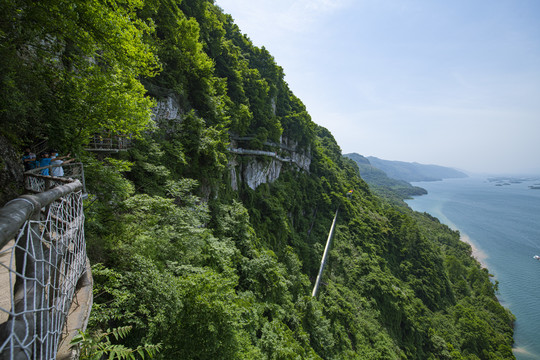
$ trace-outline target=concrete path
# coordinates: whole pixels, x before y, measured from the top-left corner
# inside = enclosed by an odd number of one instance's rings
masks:
[[[14,257],[12,260],[13,248],[15,243],[13,239],[0,251],[0,325],[8,320],[9,315],[8,311],[11,311],[11,300],[12,292],[15,280],[15,273],[9,271],[10,264],[14,266]]]

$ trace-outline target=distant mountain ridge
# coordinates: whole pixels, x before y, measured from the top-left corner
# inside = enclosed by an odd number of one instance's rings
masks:
[[[355,161],[359,169],[361,177],[366,181],[375,192],[387,198],[394,198],[397,194],[397,198],[401,200],[414,196],[427,194],[427,191],[421,187],[413,186],[406,181],[388,177],[384,171],[372,165],[370,161],[365,157],[356,153],[343,155]]]
[[[356,162],[361,176],[375,193],[399,203],[404,199],[414,196],[427,194],[426,190],[420,187],[411,185],[410,182],[421,181],[436,181],[448,178],[455,178],[468,177],[464,173],[451,168],[435,165],[425,165],[417,163],[410,163],[398,161],[392,161],[384,160],[374,157],[365,157],[356,153],[351,153],[343,155]]]
[[[430,181],[438,181],[450,178],[464,178],[469,176],[462,172],[452,168],[436,165],[429,165],[413,162],[393,161],[380,159],[376,157],[371,156],[366,157],[373,166],[385,172],[388,176],[388,177],[409,182]]]

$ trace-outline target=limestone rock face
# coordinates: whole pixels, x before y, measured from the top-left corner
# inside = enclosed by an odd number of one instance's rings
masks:
[[[298,167],[305,171],[309,172],[311,161],[311,152],[309,147],[306,149],[298,149],[298,144],[295,140],[290,140],[287,138],[283,138],[280,145],[282,148],[288,150],[290,154],[290,161]]]
[[[163,120],[174,120],[179,119],[182,112],[178,101],[174,95],[169,95],[165,97],[158,100],[156,106],[153,110],[154,114],[154,118],[158,121]]]
[[[309,170],[311,162],[311,157],[303,153],[292,152],[291,157],[291,161],[299,167],[305,171],[309,172]]]
[[[20,192],[23,187],[23,168],[21,160],[15,149],[11,145],[7,139],[0,135],[0,208],[8,201],[19,196]]]
[[[237,171],[238,163],[236,160],[236,158],[232,158],[229,162],[228,167],[229,167],[230,175],[231,186],[234,191],[238,191],[239,180],[237,175]]]
[[[277,151],[264,151],[260,150],[244,149],[239,146],[237,141],[232,141],[230,150],[232,154],[237,154],[230,160],[229,165],[231,180],[231,185],[234,190],[238,190],[240,181],[245,183],[252,189],[256,189],[260,184],[267,183],[271,183],[278,179],[282,171],[286,169],[309,172],[311,161],[310,149],[305,149],[299,150],[297,143],[286,139],[281,139],[279,144],[269,142],[264,145],[274,147]]]
[[[274,159],[268,160],[264,162],[258,161],[255,159],[250,159],[244,169],[242,175],[244,182],[252,189],[256,189],[260,184],[265,183],[271,183],[278,179],[281,172],[282,166],[282,162],[278,160]]]

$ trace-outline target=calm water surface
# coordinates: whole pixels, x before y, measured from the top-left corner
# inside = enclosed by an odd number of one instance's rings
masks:
[[[533,259],[533,255],[540,255],[540,190],[532,190],[529,186],[540,183],[538,179],[498,186],[484,178],[476,178],[452,179],[436,182],[423,182],[413,184],[422,187],[428,191],[428,195],[421,196],[407,202],[413,210],[429,213],[439,218],[444,223],[461,232],[463,238],[472,244],[477,258],[486,266],[499,282],[499,299],[503,305],[509,308],[516,317],[514,354],[518,360],[540,360],[540,261]]]

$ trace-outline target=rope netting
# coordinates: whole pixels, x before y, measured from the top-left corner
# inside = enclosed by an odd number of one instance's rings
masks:
[[[84,169],[82,163],[68,163],[70,164],[58,165],[50,165],[50,166],[33,169],[25,172],[25,189],[35,193],[43,192],[50,188],[71,182],[75,179],[79,180],[84,185]],[[49,173],[53,173],[52,169],[56,168],[62,168],[63,175],[60,177],[43,175],[43,170],[49,170]]]
[[[27,177],[26,186],[31,185],[33,191],[53,189],[38,195],[22,197],[12,201],[10,212],[22,211],[29,214],[16,234],[5,239],[4,232],[2,241],[7,242],[0,251],[0,275],[2,292],[0,296],[0,359],[56,359],[61,338],[66,335],[66,321],[78,282],[86,270],[86,253],[84,237],[83,193],[81,184],[77,181],[67,180],[70,184],[66,186],[66,179],[55,178],[47,176],[32,175]],[[7,203],[2,210],[9,208]]]

